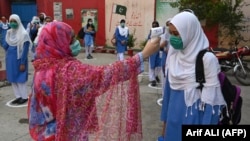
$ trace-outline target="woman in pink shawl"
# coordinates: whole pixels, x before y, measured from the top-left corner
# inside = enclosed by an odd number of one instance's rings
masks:
[[[39,37],[38,46],[36,52],[36,57],[33,63],[35,69],[32,92],[29,98],[28,113],[30,134],[33,139],[37,141],[115,141],[142,141],[142,136],[141,113],[140,106],[139,87],[137,79],[137,75],[143,71],[143,60],[159,49],[158,47],[160,39],[149,41],[143,51],[130,58],[123,61],[117,61],[111,65],[99,66],[93,66],[88,64],[84,64],[75,58],[70,46],[79,43],[75,40],[73,31],[70,26],[62,22],[53,22],[44,26]]]

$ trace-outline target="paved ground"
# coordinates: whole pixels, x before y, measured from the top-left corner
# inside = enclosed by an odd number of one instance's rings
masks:
[[[0,87],[0,141],[31,141],[28,130],[28,124],[24,121],[27,117],[27,106],[25,105],[18,107],[14,107],[8,106],[8,102],[15,98],[13,93],[12,86],[6,86],[4,87]],[[160,120],[159,121],[161,107],[157,104],[157,100],[161,97],[161,89],[151,88],[148,85],[148,78],[147,73],[142,73],[144,74],[139,77],[140,83],[141,101],[142,113],[143,127],[143,131],[144,141],[155,141],[158,136],[161,132],[161,128],[162,128]],[[81,53],[78,57],[83,63],[87,63],[97,65],[108,64],[113,62],[116,60],[116,56],[114,54],[106,53],[93,53],[94,59],[90,60],[84,60],[84,53]],[[244,102],[242,110],[243,112],[241,124],[250,124],[250,118],[249,120],[250,115],[249,110],[250,112],[250,95],[249,93],[250,87],[241,86],[242,90],[242,94]],[[29,77],[28,86],[30,89],[31,83],[31,79],[33,75],[33,67],[30,63],[29,70],[30,68],[30,73]],[[0,46],[0,60],[4,61],[4,53],[2,48]],[[228,74],[230,78],[234,83],[238,84],[234,78]],[[148,64],[145,61],[145,67],[146,69]],[[0,82],[0,86],[4,83]]]

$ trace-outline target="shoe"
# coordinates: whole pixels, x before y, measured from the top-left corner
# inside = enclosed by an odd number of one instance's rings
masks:
[[[88,55],[90,56],[90,60],[91,59],[94,57],[92,55]]]
[[[91,58],[88,54],[87,59],[91,59]]]
[[[158,84],[159,82],[160,84],[160,80],[158,76],[155,77],[157,78],[155,78]]]
[[[155,81],[151,81],[151,85],[152,87],[156,87],[156,81],[154,80]]]
[[[16,103],[19,104],[23,104],[29,100],[27,99],[22,99],[22,98]]]
[[[10,103],[12,104],[16,104],[20,101],[19,100],[23,99],[20,97],[18,98],[17,98]]]

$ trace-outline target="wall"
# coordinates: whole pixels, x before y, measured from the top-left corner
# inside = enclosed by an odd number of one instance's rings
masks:
[[[143,41],[145,40],[151,27],[151,24],[154,19],[155,4],[155,0],[146,0],[146,2],[142,0],[106,0],[105,10],[106,28],[105,26],[106,32],[106,44],[110,46],[111,46],[111,42],[110,40],[112,37],[115,31],[116,26],[118,26],[121,19],[125,19],[126,20],[126,24],[129,28],[129,32],[131,33],[135,30],[135,36],[137,39],[135,44],[136,44],[135,48],[139,48],[139,44]],[[126,16],[113,13],[112,14],[112,9],[114,4],[117,4],[122,5],[127,7],[127,11]]]
[[[45,13],[53,18],[54,18],[54,8],[53,6],[54,2],[62,2],[62,21],[72,26],[76,33],[78,32],[82,25],[81,22],[81,10],[84,9],[97,9],[98,11],[98,16],[97,14],[98,20],[98,30],[96,36],[99,38],[96,38],[96,45],[104,45],[105,43],[105,5],[105,1],[93,0],[89,1],[77,0],[72,1],[66,0],[60,0],[62,1],[54,0],[37,0],[38,9],[38,13],[42,12],[46,12]],[[71,19],[67,19],[66,16],[66,9],[73,9],[73,18]]]
[[[11,4],[10,0],[0,0],[0,16],[4,16],[8,19],[11,14]]]
[[[242,9],[245,15],[245,20],[243,21],[245,21],[247,26],[249,27],[243,32],[242,31],[243,36],[248,40],[249,40],[248,42],[241,42],[241,45],[248,45],[250,48],[250,4],[250,0],[245,0],[245,2],[249,4],[248,6],[244,6],[243,9]]]
[[[167,8],[164,7],[166,4],[161,4],[158,7],[155,2],[159,2],[159,0],[148,0],[144,1],[138,0],[94,0],[88,1],[78,0],[74,0],[74,2],[67,0],[62,0],[59,2],[63,2],[62,6],[63,12],[62,10],[63,21],[71,25],[76,32],[82,26],[80,21],[81,15],[80,13],[83,8],[98,8],[98,25],[97,40],[96,38],[97,45],[104,45],[106,44],[111,45],[110,40],[114,32],[115,28],[119,23],[120,19],[124,18],[127,22],[127,25],[132,33],[135,29],[135,35],[137,39],[136,44],[136,48],[139,48],[139,44],[147,37],[152,22],[155,18],[159,21],[162,26],[165,20],[170,17],[175,13],[175,9]],[[37,0],[38,9],[38,13],[40,12],[44,12],[48,15],[53,17],[53,2],[57,2],[60,0]],[[11,4],[10,0],[0,0],[0,16],[4,15],[8,17],[11,13]],[[127,7],[127,12],[126,16],[112,13],[112,8],[113,4],[118,4],[123,5]],[[65,8],[74,8],[74,19],[70,20],[66,19]],[[243,7],[243,10],[246,17],[246,24],[250,26],[250,10],[249,6],[247,7]],[[250,40],[250,27],[243,32],[242,33],[246,39]],[[244,43],[244,42],[240,44],[245,44],[250,45],[250,42]],[[245,0],[245,2],[250,3],[250,0]],[[166,10],[164,11],[158,9],[160,9]],[[168,1],[164,0],[162,1]]]
[[[246,26],[247,26],[245,30],[240,33],[243,35],[243,36],[245,40],[249,40],[245,42],[243,41],[241,41],[238,46],[248,45],[250,48],[250,0],[244,0],[245,3],[249,5],[245,6],[243,6],[242,9],[243,12],[245,17],[244,21]],[[218,41],[219,39],[219,47],[228,48],[229,48],[233,45],[230,45],[230,43],[231,39],[227,38],[224,38],[224,36],[219,36]],[[234,38],[233,40],[235,40]]]
[[[178,8],[173,8],[170,6],[170,2],[176,2],[176,0],[156,0],[156,19],[159,23],[160,25],[165,26],[166,22],[166,20],[173,17],[173,16],[179,12]]]

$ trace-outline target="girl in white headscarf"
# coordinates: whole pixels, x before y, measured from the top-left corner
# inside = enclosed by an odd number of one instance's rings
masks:
[[[211,53],[207,52],[203,58],[206,82],[203,87],[202,92],[197,88],[198,84],[195,79],[195,70],[196,56],[200,51],[209,47],[209,42],[202,29],[200,23],[195,15],[189,12],[181,12],[172,18],[169,26],[170,38],[170,46],[167,58],[167,64],[168,74],[165,88],[167,92],[164,94],[161,117],[166,123],[166,129],[164,133],[164,141],[182,141],[182,124],[218,124],[220,112],[221,108],[226,104],[222,95],[218,75],[220,68],[217,58]]]
[[[28,51],[32,44],[29,36],[27,32],[23,26],[20,19],[18,15],[14,14],[12,14],[9,19],[11,29],[8,30],[6,36],[6,41],[3,45],[3,47],[6,52],[6,67],[7,79],[12,85],[16,99],[11,103],[14,104],[22,104],[26,102],[27,100],[27,88],[26,83],[28,79]]]
[[[30,38],[33,43],[30,53],[31,53],[31,60],[32,62],[35,58],[35,46],[34,41],[37,36],[39,28],[41,27],[40,20],[38,16],[33,16],[31,22],[29,22],[26,28],[26,30],[28,33],[30,37]]]
[[[116,45],[117,56],[117,60],[124,60],[124,54],[126,50],[127,52],[127,45],[129,34],[129,30],[124,19],[123,18],[120,22],[120,25],[116,27],[115,34],[116,43],[115,47]]]

